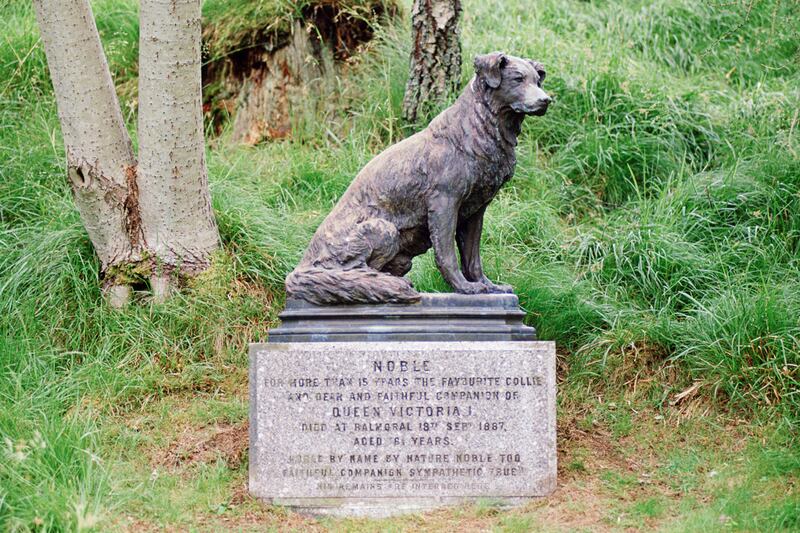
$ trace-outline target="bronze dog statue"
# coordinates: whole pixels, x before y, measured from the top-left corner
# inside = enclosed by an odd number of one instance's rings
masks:
[[[437,265],[444,278],[458,294],[511,293],[511,286],[494,284],[484,275],[480,255],[480,240],[485,210],[500,188],[514,173],[517,138],[525,115],[544,115],[551,100],[540,86],[546,74],[541,63],[496,52],[474,58],[475,76],[454,104],[433,119],[427,128],[390,147],[370,161],[360,172],[332,211],[317,230],[300,264],[286,279],[287,295],[317,304],[379,303],[412,303],[421,298],[404,276],[412,267],[412,258],[425,252],[433,245]],[[460,269],[455,242],[460,254]]]

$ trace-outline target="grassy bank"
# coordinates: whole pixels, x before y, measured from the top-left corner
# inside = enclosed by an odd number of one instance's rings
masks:
[[[315,229],[357,172],[379,150],[415,129],[399,121],[409,42],[406,18],[383,29],[340,90],[341,109],[324,123],[300,122],[292,140],[243,149],[213,138],[208,156],[213,202],[225,246],[212,269],[166,305],[152,306],[144,295],[122,314],[101,305],[95,257],[72,203],[63,168],[63,147],[44,56],[29,2],[9,0],[0,11],[0,530],[48,530],[240,527],[344,528],[358,530],[471,527],[507,530],[627,528],[777,530],[800,526],[796,432],[800,418],[800,71],[799,3],[775,0],[726,5],[678,0],[652,2],[465,1],[463,33],[466,84],[473,55],[497,49],[543,61],[549,71],[545,86],[557,101],[545,117],[527,120],[519,146],[517,174],[489,209],[484,240],[485,263],[490,278],[513,284],[541,337],[559,343],[561,490],[555,499],[506,514],[484,505],[387,522],[314,522],[255,504],[246,497],[242,425],[246,419],[246,343],[265,337],[283,303],[282,283]],[[129,0],[97,0],[93,4],[127,120],[135,125],[137,3]],[[418,259],[410,277],[420,290],[446,290],[430,256]],[[224,2],[206,3],[207,17],[225,18]]]

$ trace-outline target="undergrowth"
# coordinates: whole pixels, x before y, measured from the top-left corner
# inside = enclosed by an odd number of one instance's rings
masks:
[[[516,175],[489,208],[483,243],[486,270],[492,279],[513,284],[541,338],[558,342],[565,389],[620,390],[644,367],[653,373],[651,402],[659,403],[694,383],[709,398],[752,419],[777,418],[795,429],[800,416],[800,130],[800,45],[797,1],[771,0],[718,4],[680,0],[605,2],[542,1],[497,3],[466,1],[463,30],[466,84],[474,55],[498,49],[543,61],[548,71],[545,87],[556,99],[546,117],[527,119],[520,142]],[[0,529],[78,529],[98,524],[128,497],[109,488],[103,417],[127,413],[156,398],[182,391],[212,389],[235,368],[244,368],[247,342],[264,338],[283,302],[282,283],[314,231],[358,170],[377,152],[415,129],[399,120],[410,46],[406,20],[382,27],[336,95],[342,106],[330,120],[302,122],[291,140],[247,149],[227,145],[224,131],[208,155],[213,203],[224,245],[211,270],[165,305],[153,305],[144,293],[122,313],[103,306],[97,279],[98,265],[74,207],[64,175],[62,141],[44,56],[30,3],[13,0],[0,8]],[[137,5],[132,0],[97,0],[92,4],[128,122],[135,124]],[[249,11],[228,10],[226,2],[206,1],[204,11],[221,51],[255,20],[268,19],[263,27],[279,28],[298,7],[289,2],[247,3]],[[417,259],[410,278],[420,290],[448,290],[429,255]],[[773,510],[786,523],[797,519],[797,508]]]

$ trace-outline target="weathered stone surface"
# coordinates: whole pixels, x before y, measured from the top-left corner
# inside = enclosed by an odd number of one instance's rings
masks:
[[[517,296],[512,294],[497,294],[469,295],[449,293],[422,293],[420,302],[413,304],[380,304],[319,306],[299,299],[288,299],[285,310],[280,314],[281,326],[269,332],[269,342],[333,342],[440,341],[531,341],[536,339],[535,329],[522,323],[526,313],[520,309]]]
[[[252,344],[250,350],[250,492],[274,504],[291,505],[312,513],[380,516],[475,499],[489,499],[508,504],[551,493],[556,483],[555,401],[555,347],[553,342],[389,342],[375,343],[337,342]]]

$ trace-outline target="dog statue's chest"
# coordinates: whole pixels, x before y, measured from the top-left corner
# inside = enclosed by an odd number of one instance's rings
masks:
[[[505,160],[482,165],[474,170],[470,190],[465,200],[462,204],[461,215],[469,217],[490,202],[496,195],[504,184],[513,176],[516,161],[512,158]]]

